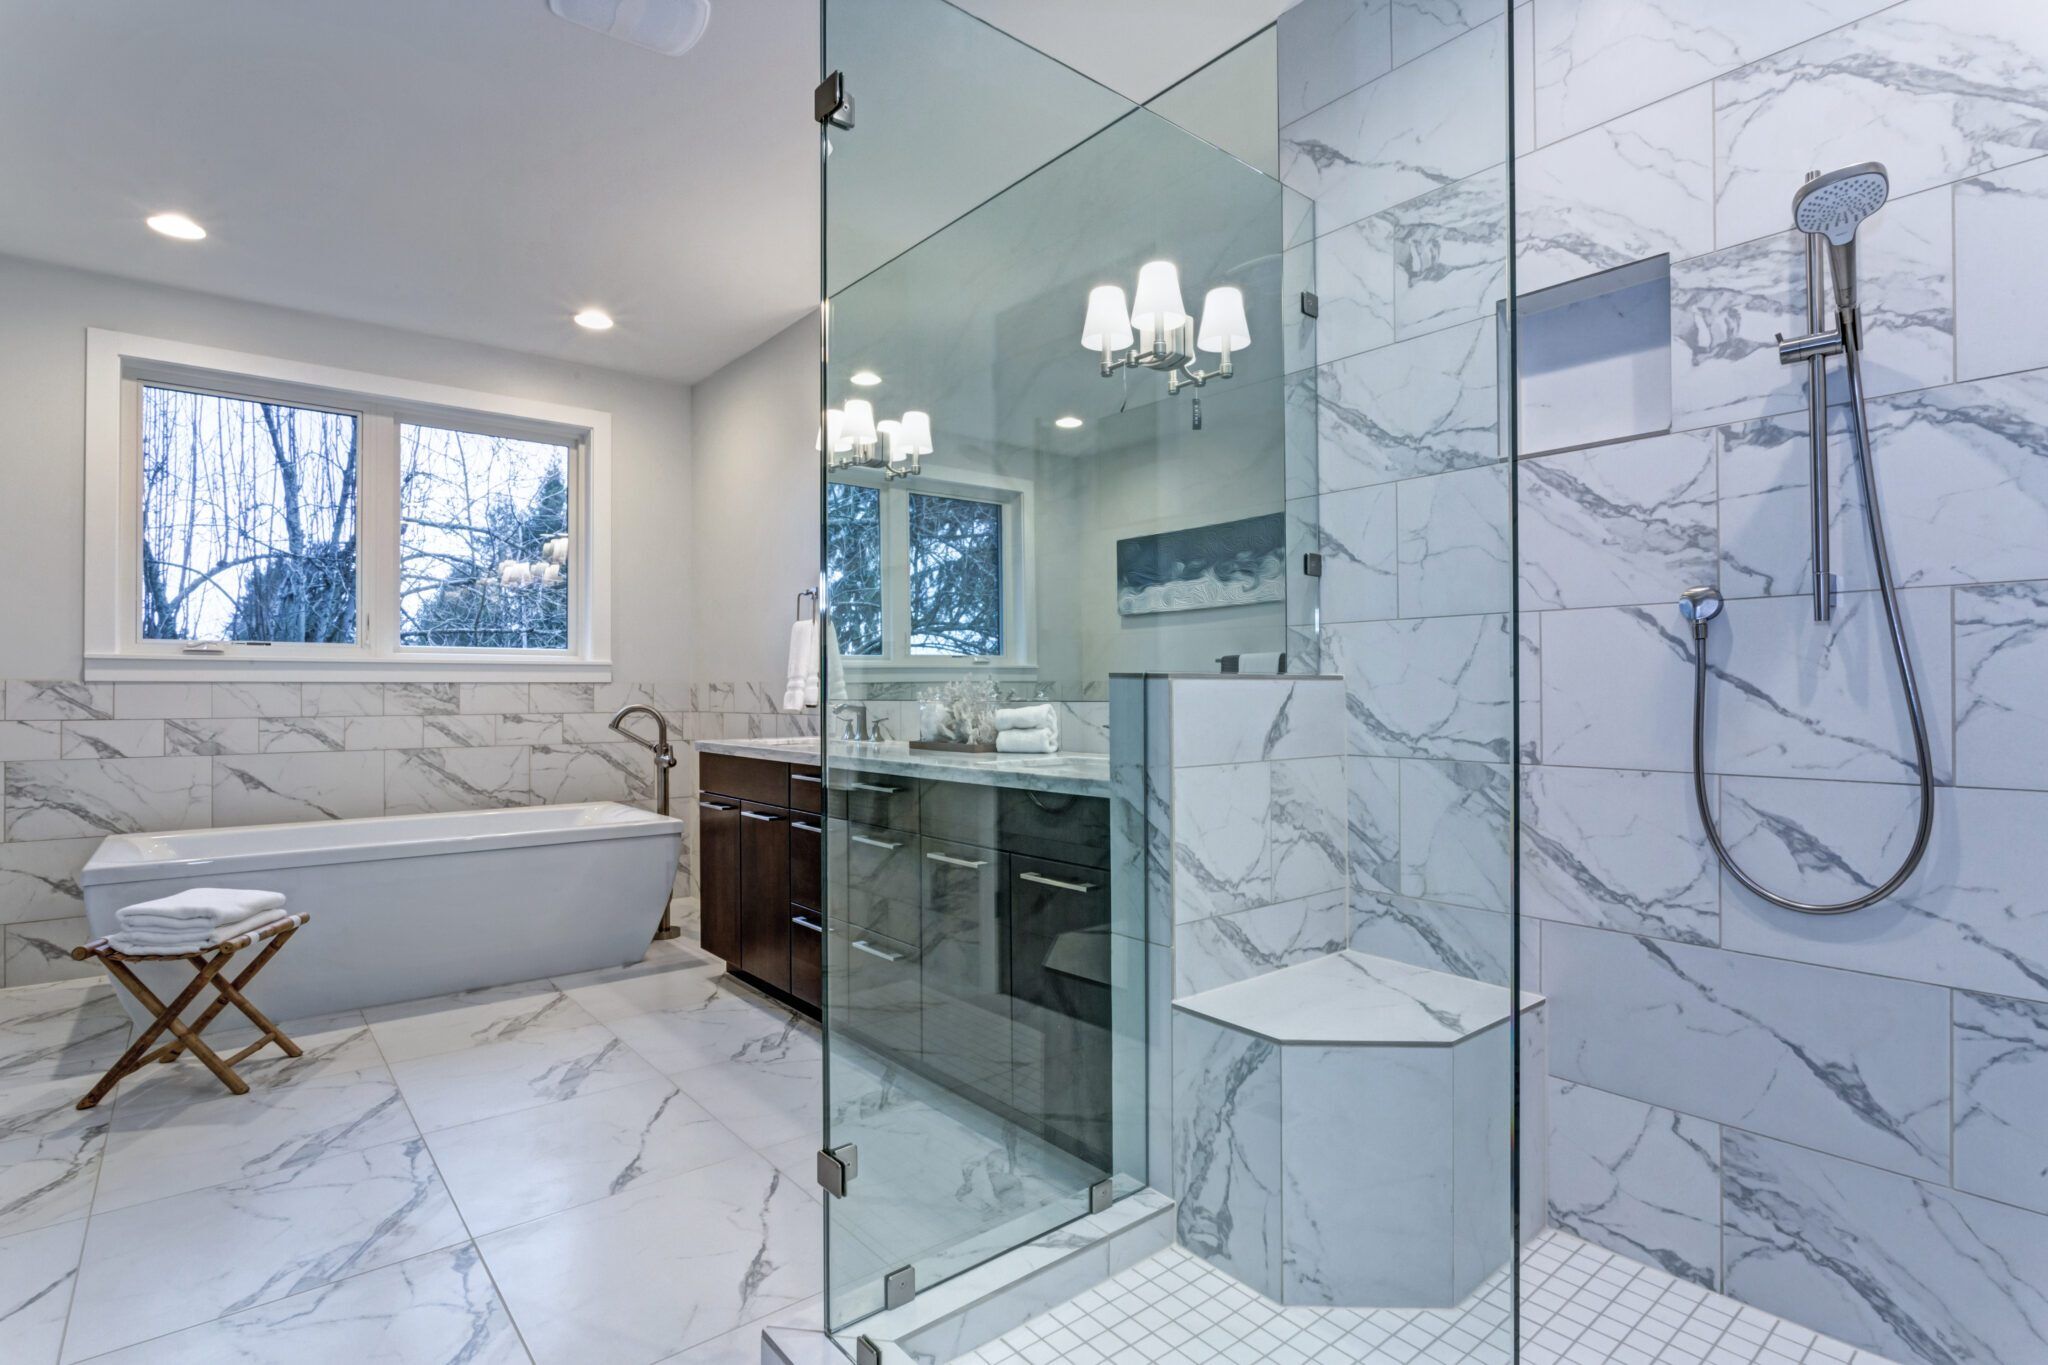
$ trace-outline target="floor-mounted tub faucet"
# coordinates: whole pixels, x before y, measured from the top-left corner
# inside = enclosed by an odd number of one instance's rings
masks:
[[[656,708],[640,703],[632,703],[618,709],[609,720],[608,727],[626,739],[647,749],[655,756],[658,813],[666,817],[670,814],[671,790],[671,773],[678,761],[670,740],[667,720]],[[643,714],[652,718],[656,726],[656,738],[651,741],[625,728],[625,720],[635,714]],[[670,912],[665,906],[660,924],[654,936],[655,940],[674,939],[680,935],[681,929],[673,924]]]

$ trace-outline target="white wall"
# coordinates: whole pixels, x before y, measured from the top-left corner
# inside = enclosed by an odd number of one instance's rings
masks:
[[[614,652],[620,678],[680,678],[689,675],[688,535],[691,496],[689,388],[469,344],[0,257],[0,467],[6,493],[0,500],[0,558],[12,582],[0,599],[0,677],[66,679],[80,674],[82,625],[84,354],[86,328],[105,328],[604,410],[614,419]]]

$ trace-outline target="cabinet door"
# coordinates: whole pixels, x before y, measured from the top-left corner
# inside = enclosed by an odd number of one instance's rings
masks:
[[[790,943],[790,993],[815,1009],[822,1008],[822,979],[824,952],[823,918],[817,911],[793,903],[789,909],[792,931]]]
[[[699,799],[701,945],[705,951],[736,966],[739,953],[739,911],[741,895],[741,815],[739,803],[707,795]]]
[[[1106,875],[1098,870],[1015,855],[1010,859],[1011,949],[1013,1005],[1013,1060],[1017,1079],[1016,1109],[1039,1118],[1040,1135],[1096,1166],[1109,1167],[1112,1130],[1112,1001],[1110,901]]]
[[[822,897],[822,828],[817,818],[791,812],[789,841],[789,896],[793,903],[808,910],[819,911],[825,909]]]
[[[1007,989],[1006,890],[1002,855],[994,850],[927,838],[920,840],[925,1065],[968,1096],[1007,1105],[1012,1100],[1011,1015]]]
[[[790,985],[789,832],[787,813],[748,802],[741,809],[741,887],[739,913],[739,965],[742,970],[768,984],[787,991]]]

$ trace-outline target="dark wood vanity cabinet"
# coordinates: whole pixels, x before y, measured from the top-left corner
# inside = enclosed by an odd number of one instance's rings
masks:
[[[741,883],[741,802],[706,792],[699,800],[700,937],[704,950],[730,963],[739,957],[739,938]]]
[[[745,973],[782,991],[789,992],[791,980],[790,957],[791,921],[789,855],[789,812],[747,801],[741,811],[739,966]]]
[[[701,754],[699,810],[701,941],[706,951],[724,960],[730,970],[815,1012],[821,1006],[824,953],[823,930],[821,793],[817,769],[730,755]]]

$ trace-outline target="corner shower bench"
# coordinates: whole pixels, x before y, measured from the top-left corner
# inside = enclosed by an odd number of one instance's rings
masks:
[[[1342,951],[1174,1001],[1174,1145],[1181,1241],[1191,1249],[1279,1303],[1359,1307],[1455,1305],[1508,1260],[1510,1245],[1510,1097],[1514,1074],[1508,989],[1359,952]],[[1521,1002],[1527,1045],[1540,1046],[1542,997],[1524,992]]]

